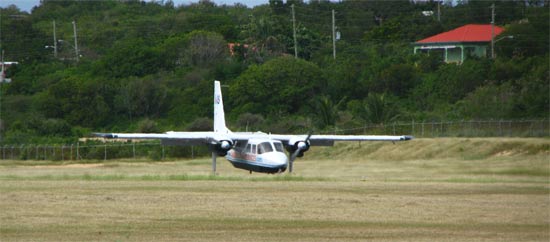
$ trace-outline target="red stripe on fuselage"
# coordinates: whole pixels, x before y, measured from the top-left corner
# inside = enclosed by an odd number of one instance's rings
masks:
[[[242,152],[233,151],[232,153],[231,151],[231,157],[237,159],[241,159],[253,162],[257,161],[256,160],[256,154],[248,153],[244,152],[240,153]]]

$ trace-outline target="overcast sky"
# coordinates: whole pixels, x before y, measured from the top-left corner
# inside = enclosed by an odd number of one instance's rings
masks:
[[[20,9],[24,11],[30,12],[33,7],[39,5],[40,0],[0,0],[0,7],[6,7],[12,4],[16,5]],[[242,3],[250,7],[254,6],[268,3],[268,0],[214,0],[212,1],[219,5],[223,4],[232,5],[235,3]],[[190,4],[188,3],[198,2],[198,0],[172,0],[176,6],[184,4]]]

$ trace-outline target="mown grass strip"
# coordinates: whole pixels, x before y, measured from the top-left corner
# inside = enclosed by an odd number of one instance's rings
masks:
[[[190,175],[186,174],[178,175],[150,175],[132,176],[120,174],[104,175],[98,175],[85,174],[81,175],[53,175],[31,176],[6,175],[0,176],[0,180],[44,180],[48,181],[57,180],[74,180],[97,181],[256,181],[260,182],[265,181],[305,181],[330,181],[330,178],[318,177],[309,177],[286,175],[275,176],[255,177],[220,176],[210,175]]]

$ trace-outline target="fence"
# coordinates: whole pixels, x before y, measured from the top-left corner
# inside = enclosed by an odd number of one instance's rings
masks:
[[[79,142],[75,144],[65,145],[6,145],[0,146],[0,159],[5,160],[53,160],[57,161],[76,160],[105,160],[109,159],[140,158],[148,158],[154,160],[163,160],[169,157],[176,158],[202,156],[209,154],[207,147],[193,146],[186,147],[176,146],[165,146],[160,144],[160,142],[139,142],[125,143],[107,142],[103,143],[93,142],[89,142],[81,143]]]
[[[133,142],[129,143],[89,141],[66,145],[34,145],[8,144],[0,145],[0,159],[5,160],[55,160],[59,161],[72,160],[99,160],[133,158],[147,158],[155,160],[162,160],[168,158],[191,158],[209,155],[208,147],[198,146],[165,146],[157,142]],[[550,120],[516,120],[512,121],[500,120],[483,121],[461,121],[439,122],[398,122],[389,124],[371,125],[349,129],[334,129],[331,134],[352,134],[357,135],[361,134],[374,135],[388,134],[393,135],[411,135],[418,138],[439,137],[550,137]]]

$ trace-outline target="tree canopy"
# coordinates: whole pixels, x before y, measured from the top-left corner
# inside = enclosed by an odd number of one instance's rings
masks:
[[[20,62],[6,71],[12,82],[2,84],[0,128],[3,143],[16,143],[44,140],[72,140],[91,131],[152,132],[189,129],[196,130],[211,127],[213,79],[222,81],[229,123],[235,129],[255,128],[270,132],[291,132],[302,129],[321,129],[406,120],[502,119],[549,118],[549,1],[459,1],[454,5],[449,1],[441,5],[439,15],[437,1],[330,1],[272,0],[251,9],[243,5],[219,5],[207,0],[176,7],[172,1],[72,1],[44,0],[28,14],[13,6],[0,9],[0,48],[5,54],[4,60]],[[445,64],[438,55],[414,54],[411,42],[470,23],[491,23],[491,3],[496,5],[496,24],[505,28],[503,36],[514,35],[495,43],[496,58],[470,58],[460,64]],[[336,29],[340,37],[336,43],[336,59],[332,56],[332,13],[334,9]],[[295,22],[298,59],[294,57],[295,50],[292,16],[294,7]],[[73,25],[77,27],[78,62],[76,56]],[[54,23],[58,43],[54,44]]]

